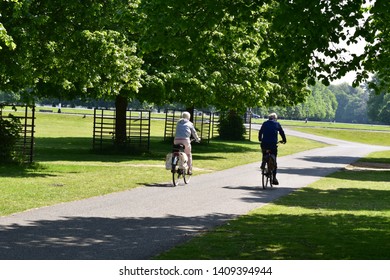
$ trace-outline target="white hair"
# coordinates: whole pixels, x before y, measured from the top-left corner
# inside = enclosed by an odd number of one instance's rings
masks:
[[[269,119],[275,119],[276,121],[277,117],[277,114],[275,113],[270,113],[268,116]]]
[[[182,118],[185,119],[189,120],[191,116],[189,112],[183,112],[182,114]]]

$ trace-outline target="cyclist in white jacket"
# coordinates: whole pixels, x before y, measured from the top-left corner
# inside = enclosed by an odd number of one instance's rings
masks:
[[[194,126],[190,119],[191,116],[189,112],[184,112],[182,113],[182,117],[178,122],[176,128],[176,132],[174,140],[174,144],[183,144],[185,147],[185,152],[188,158],[188,173],[192,175],[192,155],[191,150],[192,150],[190,137],[192,136],[195,140],[195,141],[200,142],[200,137],[198,136]]]

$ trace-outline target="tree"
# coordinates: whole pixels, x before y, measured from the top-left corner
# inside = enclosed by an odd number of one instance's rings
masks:
[[[338,85],[332,85],[328,88],[335,93],[337,99],[338,105],[336,113],[336,119],[338,122],[359,123],[368,123],[367,111],[367,107],[368,93],[362,87],[355,88],[345,83]]]
[[[291,1],[266,1],[255,0],[250,3],[246,1],[202,1],[144,0],[139,10],[144,14],[145,35],[141,41],[141,47],[148,55],[143,58],[148,62],[148,84],[142,89],[149,92],[158,90],[163,94],[143,94],[144,98],[163,96],[162,100],[181,100],[186,103],[214,103],[218,106],[253,107],[260,105],[292,105],[302,102],[309,93],[306,89],[306,81],[314,85],[317,77],[328,86],[330,80],[342,77],[347,71],[359,69],[358,61],[348,63],[341,58],[346,52],[346,48],[337,44],[344,40],[353,41],[347,30],[357,27],[364,16],[363,1],[340,1],[336,0],[322,1],[295,0]],[[334,60],[329,62],[328,57]]]
[[[372,1],[372,5],[368,6],[365,10],[367,17],[361,20],[362,23],[356,28],[356,31],[351,38],[350,42],[356,42],[360,40],[367,42],[364,53],[358,56],[354,56],[349,65],[358,65],[359,70],[355,85],[356,85],[360,82],[366,81],[378,94],[383,90],[388,91],[390,86],[390,78],[388,74],[388,66],[390,62],[389,52],[390,50],[390,35],[388,27],[390,23],[390,18],[389,14],[390,8],[390,3],[385,0]],[[368,73],[372,73],[376,74],[379,80],[370,82],[370,78]]]
[[[19,162],[19,156],[17,152],[15,152],[15,147],[19,138],[20,138],[20,134],[22,130],[22,126],[19,119],[11,114],[9,114],[7,118],[0,117],[0,164],[4,163],[15,162]],[[0,103],[0,110],[4,106]]]
[[[16,46],[14,42],[12,37],[7,33],[7,31],[2,23],[0,21],[0,50],[4,48],[5,47],[12,50],[13,48],[14,50]],[[15,0],[13,1],[17,2]]]
[[[221,115],[220,118],[220,122],[218,127],[219,133],[221,139],[230,140],[242,140],[244,139],[244,135],[246,131],[245,126],[244,127],[242,116],[238,115],[236,111],[232,110]]]
[[[373,89],[369,89],[369,97],[367,103],[367,112],[368,116],[372,121],[386,124],[390,124],[390,94],[386,92],[382,92],[379,94]],[[374,76],[373,81],[374,82],[379,82],[378,77]]]
[[[16,88],[31,88],[40,93],[50,94],[54,91],[57,96],[74,97],[117,98],[118,110],[131,96],[157,104],[181,102],[187,107],[213,105],[219,109],[242,111],[249,107],[268,105],[291,106],[303,102],[310,93],[307,89],[307,83],[314,85],[318,78],[327,85],[332,78],[339,78],[348,70],[356,70],[361,66],[354,56],[350,64],[337,58],[344,53],[346,49],[336,45],[344,39],[351,43],[359,36],[370,38],[368,34],[375,26],[385,30],[378,12],[373,13],[375,17],[362,27],[358,24],[364,17],[363,0],[319,0],[315,1],[299,0],[255,0],[251,1],[207,0],[117,0],[55,1],[20,0],[1,2],[2,22],[5,31],[1,31],[0,44],[9,46],[0,50],[5,62],[0,67],[0,84]],[[356,33],[348,37],[345,28],[356,28]],[[336,58],[330,63],[325,57]],[[380,7],[388,7],[382,3]]]
[[[62,99],[87,98],[115,99],[118,107],[116,138],[119,142],[123,142],[125,135],[125,127],[120,120],[124,118],[128,99],[134,96],[140,85],[141,66],[142,61],[136,54],[136,44],[133,37],[134,25],[138,20],[134,12],[138,1],[114,0],[101,1],[89,0],[84,1],[72,0],[66,2],[57,0],[51,1],[33,1],[2,1],[0,5],[3,25],[7,27],[8,36],[12,36],[15,47],[1,50],[1,54],[4,62],[0,69],[0,83],[3,87],[16,90],[25,89],[32,90],[33,95],[46,96],[56,96]]]
[[[264,30],[260,23],[256,22],[248,28],[247,23],[234,16],[242,16],[225,1],[143,1],[140,11],[146,16],[141,25],[145,26],[145,34],[140,41],[140,47],[144,54],[145,68],[148,74],[140,94],[139,98],[161,103],[179,101],[189,107],[193,106],[202,107],[209,105],[214,105],[219,108],[241,110],[251,104],[261,101],[265,94],[267,86],[265,82],[260,80],[258,71],[260,61],[257,57],[258,42]]]
[[[306,97],[305,101],[296,105],[287,107],[283,106],[273,106],[269,108],[269,111],[273,111],[278,113],[281,118],[296,119],[304,119],[308,118],[312,120],[334,120],[336,111],[338,104],[334,93],[326,86],[319,82],[318,82],[313,86],[309,86],[308,88],[310,95]]]

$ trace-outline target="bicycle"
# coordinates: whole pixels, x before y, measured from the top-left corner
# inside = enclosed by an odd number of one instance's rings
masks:
[[[177,186],[183,177],[185,184],[187,184],[190,182],[191,176],[192,175],[187,172],[188,167],[183,167],[179,165],[180,153],[184,153],[185,146],[182,144],[175,144],[173,145],[172,154],[171,169],[173,186]]]
[[[266,189],[268,185],[271,189],[273,186],[273,174],[276,167],[276,158],[274,154],[273,155],[270,149],[266,149],[265,151],[264,160],[265,158],[265,163],[264,170],[262,170],[262,185],[263,189]],[[281,141],[280,141],[277,143],[285,143]]]

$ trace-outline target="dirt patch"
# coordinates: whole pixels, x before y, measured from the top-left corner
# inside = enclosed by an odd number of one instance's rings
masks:
[[[390,171],[390,164],[386,163],[365,162],[356,162],[351,164],[346,167],[347,170],[371,170],[386,171]]]

